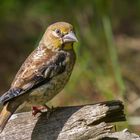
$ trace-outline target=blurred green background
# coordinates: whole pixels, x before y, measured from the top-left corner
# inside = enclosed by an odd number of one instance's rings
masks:
[[[140,113],[140,1],[138,0],[133,1],[131,0],[116,1],[110,0],[56,0],[42,0],[38,1],[30,0],[1,0],[0,3],[0,73],[0,92],[1,94],[8,89],[17,71],[26,58],[36,46],[48,25],[57,21],[64,21],[69,22],[74,25],[78,37],[79,43],[74,46],[77,54],[77,62],[76,64],[70,80],[65,89],[50,102],[49,105],[57,106],[76,105],[99,102],[100,101],[115,99],[120,99],[124,101],[128,118],[128,122],[130,129],[140,134],[140,121],[139,117]],[[123,124],[123,129],[127,124]]]

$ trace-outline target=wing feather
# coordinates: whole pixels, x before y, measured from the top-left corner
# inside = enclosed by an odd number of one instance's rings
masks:
[[[36,88],[46,83],[50,80],[55,76],[64,72],[66,65],[67,61],[66,60],[66,53],[62,51],[58,52],[60,53],[51,53],[51,56],[46,56],[45,59],[43,55],[42,60],[40,58],[39,60],[35,62],[32,58],[34,58],[29,56],[19,71],[12,85],[10,90],[0,97],[0,102],[3,104],[12,99]],[[29,67],[27,67],[27,63],[29,63],[30,61],[30,63]],[[45,64],[44,61],[44,60],[46,60]],[[50,55],[50,53],[47,54]],[[36,62],[37,64],[37,65],[35,64]]]

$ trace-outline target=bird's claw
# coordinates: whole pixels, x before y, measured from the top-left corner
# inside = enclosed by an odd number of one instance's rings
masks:
[[[33,106],[32,109],[32,115],[35,116],[39,113],[42,113],[40,114],[47,112],[47,116],[48,120],[50,116],[57,108],[54,108],[53,106],[50,108],[46,105],[42,106]]]
[[[33,106],[32,109],[32,115],[35,116],[39,113],[49,112],[47,111],[51,110],[48,106],[44,105],[46,106]]]

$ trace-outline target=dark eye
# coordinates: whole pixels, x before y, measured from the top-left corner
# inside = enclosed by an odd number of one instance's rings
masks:
[[[55,31],[57,35],[61,35],[61,31],[58,29],[55,30]]]

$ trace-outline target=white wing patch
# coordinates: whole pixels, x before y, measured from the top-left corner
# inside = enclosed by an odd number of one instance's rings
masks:
[[[39,47],[38,46],[37,51],[33,56],[34,61],[35,60],[39,60],[41,58],[43,57],[40,57],[45,55],[45,49],[42,49],[42,47]]]

